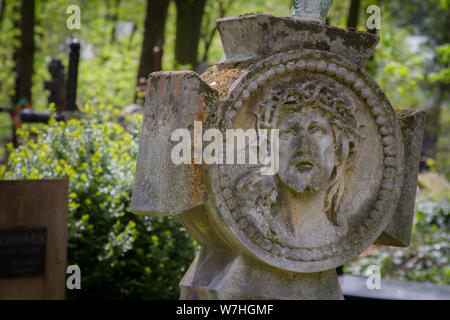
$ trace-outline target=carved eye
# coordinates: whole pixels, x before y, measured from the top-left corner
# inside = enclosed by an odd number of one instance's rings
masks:
[[[295,136],[296,134],[295,130],[290,128],[286,129],[285,129],[280,132],[281,137],[284,138],[290,138]]]
[[[314,135],[317,136],[321,135],[325,135],[327,134],[327,130],[326,129],[315,124],[310,126],[308,131],[310,135]]]

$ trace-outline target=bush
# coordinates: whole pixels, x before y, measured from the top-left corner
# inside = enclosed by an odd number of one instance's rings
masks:
[[[82,290],[67,291],[68,298],[131,299],[177,299],[179,294],[178,283],[186,268],[194,258],[195,244],[177,219],[138,216],[130,213],[129,208],[137,151],[137,135],[141,116],[135,115],[133,119],[128,118],[128,123],[132,124],[130,132],[112,121],[119,111],[101,105],[97,108],[89,104],[84,111],[85,116],[79,120],[74,119],[66,122],[56,122],[53,118],[47,126],[39,128],[24,126],[19,132],[21,147],[11,151],[7,167],[0,168],[0,179],[37,179],[70,177],[68,264],[76,264],[80,266],[82,275]]]
[[[430,194],[425,194],[425,198],[416,202],[416,210],[414,220],[412,244],[407,248],[399,248],[383,246],[376,247],[369,251],[367,255],[358,258],[350,264],[346,265],[345,272],[356,275],[365,276],[365,271],[371,265],[376,265],[380,266],[382,276],[395,279],[403,280],[438,283],[441,284],[450,284],[450,268],[449,264],[450,250],[450,245],[449,241],[450,235],[450,207],[446,198],[442,199],[432,198]]]

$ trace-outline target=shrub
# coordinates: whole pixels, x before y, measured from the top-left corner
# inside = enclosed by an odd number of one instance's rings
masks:
[[[444,284],[450,284],[450,268],[449,264],[450,250],[450,245],[449,241],[450,235],[450,207],[446,198],[442,199],[432,198],[430,194],[425,194],[426,197],[416,202],[416,210],[414,220],[412,244],[407,248],[399,248],[383,246],[377,247],[372,250],[366,255],[358,258],[354,261],[345,266],[345,272],[356,275],[365,276],[365,271],[372,264],[380,266],[382,276],[395,279],[402,280],[429,282]]]
[[[76,264],[80,266],[82,277],[82,290],[67,291],[69,298],[77,298],[139,299],[143,298],[174,299],[178,298],[178,282],[194,256],[195,244],[177,219],[138,216],[130,213],[129,208],[137,151],[137,134],[141,118],[138,114],[128,120],[132,129],[128,133],[123,127],[112,121],[119,112],[110,107],[86,105],[82,120],[75,119],[65,122],[56,122],[53,118],[48,125],[38,128],[24,126],[19,132],[21,147],[11,151],[7,167],[0,168],[0,179],[40,179],[66,177],[70,177],[68,264]]]

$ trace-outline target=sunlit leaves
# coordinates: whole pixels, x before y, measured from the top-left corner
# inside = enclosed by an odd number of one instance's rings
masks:
[[[66,177],[70,178],[69,207],[69,264],[78,264],[83,271],[84,291],[68,293],[77,296],[82,293],[99,299],[101,294],[106,298],[178,298],[178,281],[194,256],[195,245],[178,220],[134,215],[129,210],[137,153],[137,138],[142,117],[138,114],[128,115],[124,119],[125,128],[117,123],[117,108],[90,102],[82,108],[84,112],[80,119],[73,119],[66,122],[57,122],[53,117],[48,125],[38,130],[24,125],[18,134],[22,145],[15,150],[10,146],[11,153],[7,167],[3,166],[0,170],[0,179],[36,179]]]

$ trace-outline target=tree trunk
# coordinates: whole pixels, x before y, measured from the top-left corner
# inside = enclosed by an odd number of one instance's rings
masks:
[[[176,32],[175,55],[175,60],[180,64],[191,64],[194,70],[198,63],[198,50],[200,35],[203,14],[206,0],[175,0],[177,11],[177,27]]]
[[[6,6],[6,0],[1,0],[0,3],[0,30],[2,29],[1,27],[3,22],[4,14]]]
[[[160,71],[155,68],[154,59],[154,47],[158,44],[164,44],[164,33],[168,7],[170,0],[147,0],[147,5],[145,23],[145,27],[138,73],[138,86],[140,81],[143,77],[145,81],[151,72]]]
[[[0,0],[0,31],[1,33],[4,16],[6,9],[6,0]],[[6,64],[7,55],[2,55],[2,58],[0,62],[2,64]],[[3,80],[4,79],[0,80],[0,92],[3,84]]]
[[[19,59],[20,49],[20,34],[16,33],[15,32],[13,40],[14,39],[12,46],[13,48],[12,59],[14,62],[13,71],[15,79],[14,84],[14,94],[10,95],[12,105],[15,105],[17,103],[19,94],[19,77],[17,69],[18,64],[20,63]],[[20,21],[20,4],[15,2],[11,9],[12,13],[11,15],[12,17],[13,29],[15,30],[20,29],[21,22]]]
[[[111,40],[111,44],[114,44],[116,40],[116,27],[118,20],[118,12],[120,7],[121,1],[122,0],[115,0],[115,2],[114,11],[111,16],[112,23]]]
[[[15,67],[19,81],[17,96],[19,99],[24,98],[31,104],[31,95],[32,83],[33,67],[35,46],[34,37],[35,13],[35,0],[22,0],[20,9],[21,17],[20,26],[21,32],[20,39],[20,48],[18,49],[15,61],[16,62]]]
[[[360,0],[351,0],[351,1],[348,18],[347,23],[347,28],[352,28],[356,29],[357,28],[359,15]]]
[[[203,34],[201,33],[200,37],[203,38],[204,45],[204,49],[203,56],[201,62],[207,62],[208,60],[209,50],[211,46],[214,39],[215,34],[218,30],[214,22],[214,28],[208,31],[206,26],[211,25],[211,18],[214,19],[214,16],[212,14],[206,15],[207,20],[201,31],[203,31]],[[230,0],[225,3],[224,0],[218,0],[218,15],[215,19],[225,17],[228,9],[230,7],[234,0]]]

